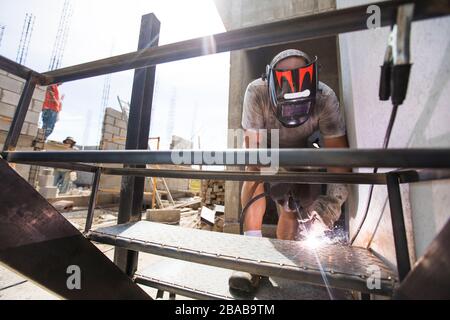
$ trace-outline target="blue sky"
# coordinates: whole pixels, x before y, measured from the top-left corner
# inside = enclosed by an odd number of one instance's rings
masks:
[[[68,66],[129,52],[135,51],[137,47],[141,16],[151,12],[155,13],[161,23],[160,45],[226,31],[212,0],[161,0],[157,1],[135,0],[72,0],[74,9],[68,41],[61,67]],[[226,148],[226,140],[229,73],[229,53],[222,53],[157,66],[156,83],[150,136],[162,136],[162,148],[167,148],[170,142],[169,132],[187,138],[200,136],[202,148],[211,149]],[[36,17],[35,26],[31,40],[26,65],[38,71],[47,71],[57,31],[58,24],[64,1],[60,0],[0,0],[0,25],[7,25],[0,48],[0,54],[9,58],[15,60],[23,24],[26,13],[33,13]],[[50,139],[61,140],[70,135],[74,137],[80,144],[93,145],[98,144],[102,114],[101,102],[105,76],[65,83],[60,90],[66,96],[60,118]],[[118,94],[123,100],[130,100],[133,70],[111,74],[111,88],[108,106],[119,109],[117,98]]]

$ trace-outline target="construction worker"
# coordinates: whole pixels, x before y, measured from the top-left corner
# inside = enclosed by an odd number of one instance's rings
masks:
[[[60,194],[64,194],[68,192],[70,188],[73,183],[77,178],[76,172],[63,169],[55,169],[55,184],[58,188]],[[77,150],[79,149],[75,146],[76,142],[73,137],[68,137],[64,140],[63,141],[64,147],[70,150]]]
[[[54,84],[47,87],[45,98],[42,109],[42,118],[44,133],[45,141],[48,137],[53,131],[56,123],[58,121],[59,113],[62,107],[62,100],[64,99],[64,95],[60,97],[59,90],[59,84]]]
[[[257,129],[279,129],[279,148],[307,148],[308,138],[315,132],[319,131],[325,148],[348,148],[344,118],[340,110],[338,99],[332,89],[318,80],[317,65],[317,58],[312,58],[304,52],[293,49],[288,49],[276,55],[267,67],[264,75],[248,85],[244,99],[242,121],[242,126],[250,140],[257,141],[259,147],[262,141]],[[277,239],[292,240],[299,239],[299,231],[319,234],[331,229],[341,214],[341,207],[348,195],[347,186],[340,184],[328,184],[326,194],[321,194],[320,185],[278,184],[271,184],[270,194],[276,202],[278,214]],[[261,197],[248,207],[244,216],[244,232],[245,236],[262,237],[261,230],[263,218],[266,210],[266,197]],[[258,286],[261,276],[235,271],[229,279],[229,288],[252,293]],[[267,193],[262,182],[245,181],[241,193],[242,208],[252,199],[263,193]],[[343,168],[328,168],[328,172],[348,172]],[[247,167],[247,170],[258,171],[258,167]],[[249,148],[247,138],[244,147]]]

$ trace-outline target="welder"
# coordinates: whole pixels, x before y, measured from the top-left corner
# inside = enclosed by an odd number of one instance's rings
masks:
[[[262,77],[251,82],[246,89],[243,106],[242,126],[249,138],[244,140],[244,147],[249,148],[249,141],[257,141],[259,147],[271,147],[262,145],[261,136],[257,130],[265,129],[269,132],[274,129],[278,130],[280,148],[306,148],[310,137],[316,132],[320,134],[322,146],[326,148],[348,148],[345,123],[337,96],[331,88],[318,80],[318,59],[296,49],[288,49],[277,54],[268,65]],[[348,193],[347,186],[343,184],[328,184],[326,192],[321,192],[321,186],[308,184],[272,184],[268,191],[262,182],[245,181],[241,191],[241,203],[245,210],[242,223],[244,236],[262,237],[262,227],[263,217],[266,211],[266,197],[261,195],[269,195],[276,202],[278,214],[277,239],[296,240],[303,231],[319,233],[332,229],[341,214],[341,206],[346,201]],[[259,286],[261,276],[243,272],[235,271],[229,279],[230,289],[252,292]],[[344,168],[327,168],[327,172],[349,172]],[[260,167],[250,166],[245,170],[258,171]],[[280,168],[291,171],[296,168]]]

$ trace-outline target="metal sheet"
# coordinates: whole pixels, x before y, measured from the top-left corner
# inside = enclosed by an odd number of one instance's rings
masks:
[[[246,294],[228,289],[228,280],[233,271],[231,270],[167,258],[164,258],[156,263],[149,266],[142,270],[138,270],[134,278],[136,283],[143,284],[161,290],[171,292],[188,297],[196,299],[217,299],[222,300],[234,299],[239,300],[243,299],[258,300],[318,300],[341,299],[350,299],[351,295],[347,292],[330,288],[331,298],[326,288],[318,286],[309,285],[301,282],[277,277],[263,278],[257,291],[252,294]]]
[[[29,152],[23,151],[3,152],[2,156],[10,162],[22,161],[49,162],[121,163],[128,164],[172,164],[195,165],[267,165],[267,158],[261,155],[268,155],[269,159],[277,159],[280,166],[351,167],[424,168],[450,168],[450,149],[437,148],[413,149],[340,149],[325,148],[327,149],[232,149],[209,151],[177,150],[165,151],[131,150],[103,151],[51,151]],[[178,152],[183,152],[181,157]],[[212,163],[210,159],[215,159]]]
[[[450,221],[449,219],[444,227],[433,241],[424,254],[415,265],[413,269],[404,280],[401,285],[395,293],[394,298],[401,299],[430,299],[434,300],[441,299],[450,300],[450,252],[449,248],[450,238]]]
[[[100,251],[91,243],[68,221],[60,214],[35,190],[11,168],[4,160],[0,159],[0,178],[2,182],[2,190],[0,194],[0,262],[34,282],[61,297],[69,299],[149,299],[148,295],[134,283],[123,273]],[[67,285],[68,277],[67,268],[72,265],[79,266],[81,273],[81,289],[70,290]]]
[[[378,258],[369,251],[363,248],[335,245],[322,245],[314,249],[302,242],[250,237],[170,226],[144,221],[136,222],[90,231],[88,237],[93,240],[134,250],[225,268],[240,270],[263,275],[281,277],[324,286],[323,274],[328,284],[332,287],[357,290],[363,292],[383,294],[389,294],[395,284],[394,273]],[[380,268],[381,289],[368,290],[366,279],[371,275],[367,269],[371,264]]]

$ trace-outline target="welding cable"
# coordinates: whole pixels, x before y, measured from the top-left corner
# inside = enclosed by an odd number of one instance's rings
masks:
[[[239,219],[240,235],[243,235],[244,233],[243,228],[246,212],[250,206],[258,200],[269,195],[269,194],[264,192],[262,193],[257,195],[250,199],[244,207],[241,212]]]
[[[366,220],[369,211],[373,193],[374,185],[372,184],[369,189],[368,199],[367,201],[365,210],[364,215],[355,233],[350,242],[350,244],[353,244],[360,232]],[[396,117],[398,109],[398,105],[394,104],[393,107],[391,114],[383,143],[383,149],[387,149],[389,143],[392,130]],[[374,168],[372,173],[377,173],[378,169],[379,168]]]

